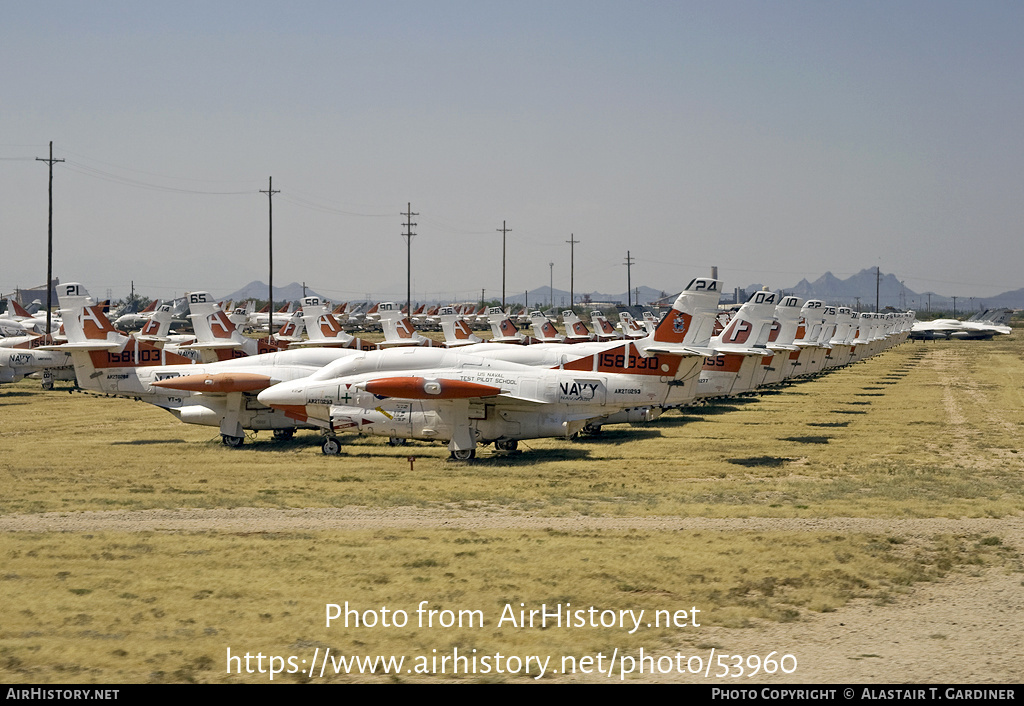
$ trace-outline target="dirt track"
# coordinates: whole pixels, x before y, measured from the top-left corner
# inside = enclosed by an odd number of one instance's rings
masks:
[[[795,654],[799,667],[795,674],[729,680],[730,687],[753,682],[802,683],[1018,683],[1021,673],[1020,656],[1024,647],[1024,592],[1021,574],[990,568],[975,577],[956,572],[939,583],[917,584],[909,594],[886,606],[858,600],[833,613],[807,615],[801,622],[761,624],[745,629],[706,627],[691,644],[679,644],[678,652],[705,655],[713,645],[718,653],[765,656],[771,652]],[[510,513],[500,508],[455,512],[410,508],[371,509],[353,508],[173,510],[119,511],[0,516],[0,531],[58,532],[119,531],[198,531],[243,532],[424,528],[604,530],[713,530],[883,532],[924,539],[942,533],[995,535],[1019,553],[1024,552],[1024,517],[997,519],[875,519],[853,518],[817,519],[622,517],[545,517]]]

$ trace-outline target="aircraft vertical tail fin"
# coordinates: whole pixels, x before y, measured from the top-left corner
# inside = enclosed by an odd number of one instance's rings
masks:
[[[566,332],[564,342],[575,342],[590,341],[594,339],[594,336],[583,321],[571,310],[566,310],[562,312],[563,324]]]
[[[779,295],[769,291],[759,291],[753,293],[719,335],[712,338],[710,342],[711,347],[717,349],[765,349],[774,323],[774,315]]]
[[[473,334],[465,320],[455,312],[455,307],[447,306],[439,309],[438,314],[445,339],[444,345],[450,347],[460,346],[484,342],[482,339]]]
[[[671,344],[683,347],[707,347],[712,336],[718,311],[722,281],[710,278],[694,278],[682,291],[675,301],[671,309],[658,324],[653,335],[653,341],[659,344]]]
[[[186,294],[190,310],[189,318],[192,320],[197,339],[196,347],[230,347],[226,344],[244,345],[245,339],[238,330],[236,325],[230,321],[226,313],[219,308],[207,292],[198,291]]]
[[[434,342],[418,333],[413,322],[396,304],[389,302],[383,302],[378,305],[378,312],[385,339],[382,347],[407,346],[430,346]]]
[[[492,334],[492,341],[496,342],[519,343],[523,343],[523,336],[504,310],[499,307],[488,307],[487,312],[488,322],[491,328]]]
[[[154,310],[151,316],[139,333],[137,337],[141,340],[158,341],[166,340],[170,331],[171,321],[171,317],[170,306],[165,304]]]
[[[23,307],[19,304],[17,300],[12,297],[8,298],[8,315],[12,317],[27,318],[32,318],[32,315]]]
[[[541,342],[548,343],[556,343],[563,341],[563,336],[557,332],[557,330],[550,320],[539,311],[530,312],[530,322],[536,339]]]
[[[592,321],[598,336],[601,340],[609,340],[620,337],[614,327],[602,313],[595,311],[592,314]]]
[[[639,324],[629,312],[620,312],[619,316],[620,322],[618,326],[625,338],[636,339],[642,338],[647,335],[647,331],[643,326]]]
[[[277,341],[297,341],[302,340],[302,335],[305,328],[305,324],[302,311],[298,310],[293,313],[285,324],[281,327],[276,336]]]

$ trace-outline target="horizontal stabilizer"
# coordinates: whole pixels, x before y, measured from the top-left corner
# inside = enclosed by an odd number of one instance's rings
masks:
[[[718,350],[711,348],[691,346],[649,345],[644,347],[644,353],[665,354],[684,356],[693,356],[712,357],[718,354]]]
[[[114,350],[121,350],[123,343],[115,341],[93,340],[87,340],[87,341],[46,346],[39,346],[38,348],[44,350],[68,351],[77,350],[91,351]]]
[[[766,347],[748,347],[724,345],[716,349],[716,354],[729,354],[747,356],[761,356],[768,355],[773,352]]]

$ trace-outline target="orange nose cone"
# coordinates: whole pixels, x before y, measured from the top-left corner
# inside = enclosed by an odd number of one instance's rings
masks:
[[[248,392],[265,389],[275,382],[270,377],[251,373],[219,373],[215,374],[199,374],[174,377],[154,382],[153,386],[170,389],[186,391],[219,393],[242,392]]]
[[[369,381],[364,386],[367,391],[379,396],[412,399],[457,399],[492,396],[500,394],[501,388],[482,384],[458,380],[444,379],[429,380],[422,377],[392,377]]]

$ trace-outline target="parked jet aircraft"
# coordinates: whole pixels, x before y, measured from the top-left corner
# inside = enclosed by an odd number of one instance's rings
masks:
[[[683,384],[695,374],[709,349],[692,347],[691,341],[703,331],[710,332],[713,316],[695,317],[686,302],[711,295],[717,303],[718,289],[716,280],[693,280],[704,285],[702,294],[690,287],[681,294],[673,311],[663,319],[650,341],[579,344],[537,344],[521,347],[493,344],[474,344],[472,352],[415,349],[371,352],[329,365],[308,378],[278,385],[259,394],[261,402],[323,426],[329,435],[323,446],[324,453],[336,454],[340,447],[332,435],[341,430],[393,437],[448,440],[452,457],[463,460],[473,457],[477,441],[492,442],[501,450],[514,450],[519,440],[547,436],[571,436],[589,423],[604,423],[632,410],[639,410],[637,418],[649,418],[652,410],[684,404],[693,399],[693,386]]]
[[[950,339],[972,340],[990,339],[997,335],[1006,335],[1012,332],[1012,328],[1006,324],[1013,311],[1009,309],[985,310],[964,321],[953,319],[940,319],[924,322],[915,322],[909,335],[910,339],[919,340]]]
[[[223,442],[234,448],[244,443],[244,430],[273,430],[276,438],[287,438],[299,427],[311,426],[258,403],[255,393],[278,382],[307,376],[331,362],[356,353],[350,349],[327,348],[276,352],[198,365],[186,358],[117,332],[80,283],[59,284],[59,293],[69,343],[54,348],[71,355],[80,388],[142,400],[168,411],[184,422],[219,427]]]
[[[631,408],[670,403],[675,388],[665,383],[674,377],[682,358],[667,355],[642,357],[633,349],[632,355],[589,356],[561,369],[547,369],[468,355],[460,351],[440,348],[369,351],[325,367],[308,378],[274,386],[258,394],[259,402],[321,426],[330,433],[323,446],[324,454],[338,453],[339,446],[332,434],[343,430],[391,437],[448,440],[452,458],[462,461],[474,457],[477,442],[495,442],[498,449],[513,450],[521,439],[555,436],[570,436],[582,429],[587,420]]]
[[[159,304],[159,299],[154,299],[151,303],[139,311],[122,314],[113,321],[114,327],[120,330],[128,331],[141,329],[150,321],[152,314],[156,311]]]
[[[74,380],[71,357],[66,353],[42,347],[51,339],[46,336],[33,336],[14,346],[0,347],[0,383],[12,383],[29,376],[38,374],[42,376],[44,389],[51,389],[55,379]]]
[[[46,317],[45,312],[32,314],[23,307],[13,298],[9,298],[6,311],[0,315],[0,335],[7,336],[18,336],[33,333],[41,334],[46,332]],[[59,316],[51,316],[51,332],[55,332],[59,329],[61,322]]]

